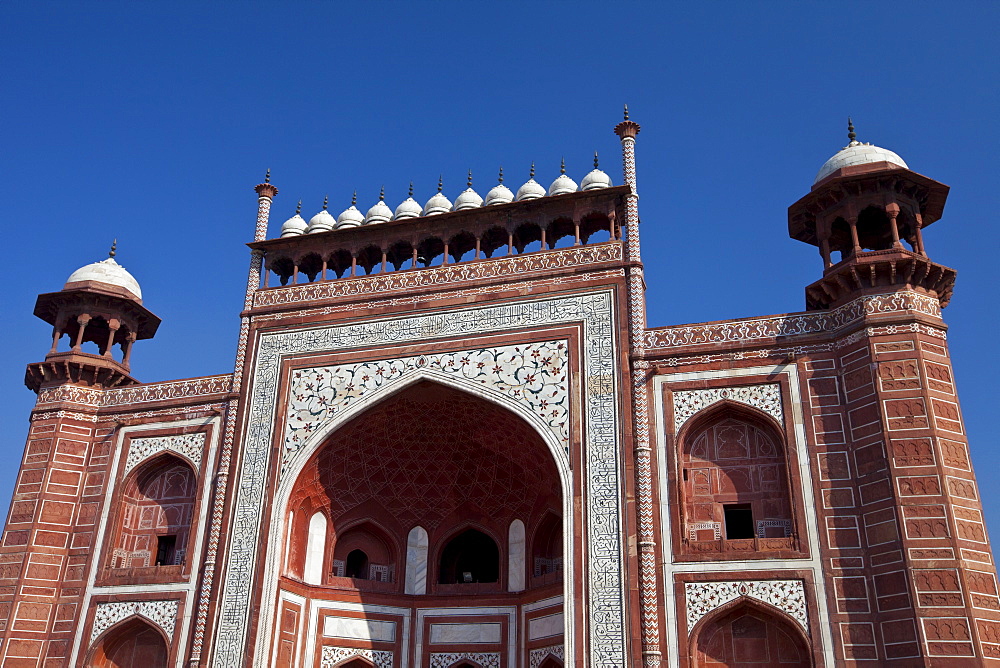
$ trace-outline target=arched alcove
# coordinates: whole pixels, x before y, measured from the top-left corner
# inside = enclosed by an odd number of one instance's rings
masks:
[[[496,541],[485,533],[473,528],[469,528],[452,537],[445,543],[440,556],[438,570],[438,584],[498,583],[500,578],[499,550]]]
[[[744,553],[793,550],[795,528],[789,466],[786,455],[785,438],[773,419],[758,410],[725,400],[694,417],[681,433],[679,477],[682,552],[705,554],[735,550]]]
[[[762,604],[757,604],[751,599],[743,599],[700,622],[692,634],[690,652],[693,668],[762,668],[774,666],[785,668],[807,668],[813,665],[808,643],[799,627],[779,613]]]
[[[531,543],[531,559],[530,566],[532,578],[552,579],[552,574],[562,572],[563,568],[562,518],[554,512],[548,511],[535,528]]]
[[[122,487],[122,492],[116,508],[109,566],[114,569],[158,566],[180,566],[186,562],[197,495],[197,476],[189,463],[171,454],[164,454],[141,465],[129,474]]]
[[[90,668],[167,668],[169,652],[166,640],[160,631],[140,617],[134,617],[117,625],[105,633],[92,650],[86,665]]]
[[[394,542],[386,532],[370,520],[351,525],[336,532],[333,562],[333,572],[335,576],[382,582],[392,582],[395,578],[397,557]]]

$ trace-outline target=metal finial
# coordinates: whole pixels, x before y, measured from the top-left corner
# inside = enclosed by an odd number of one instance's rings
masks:
[[[265,184],[269,184],[270,174],[270,170],[271,169],[267,168],[264,182]]]
[[[565,161],[562,157],[561,162],[560,173],[561,175],[565,175]]]
[[[503,182],[503,169],[501,165],[499,169],[498,181],[501,185]]]
[[[628,105],[624,103],[624,120],[627,121],[629,120],[629,114]]]
[[[472,171],[470,168],[468,171],[467,184],[467,188],[472,188]]]
[[[533,162],[532,161],[528,179],[533,180],[535,175],[535,163]]]
[[[443,175],[439,175],[438,192],[439,193],[441,193],[443,189]]]
[[[352,196],[351,205],[351,206],[355,206],[356,204],[357,198],[357,191],[355,190]]]
[[[296,215],[299,215],[301,212],[302,202],[301,198],[297,204],[296,211]]]
[[[109,258],[114,258],[116,255],[116,249],[117,239],[115,238],[111,246],[109,253]]]
[[[412,180],[409,184],[409,185],[408,195],[411,199],[413,195],[413,184]]]
[[[599,168],[598,153],[596,150],[594,153],[594,168],[597,169]]]
[[[855,129],[851,117],[849,117],[848,122],[848,137],[851,142],[854,142],[856,139],[856,134],[854,131]]]
[[[323,210],[327,210],[328,206],[328,196],[324,196],[324,200],[322,208]]]
[[[384,185],[383,185],[380,190],[379,201],[384,201]]]

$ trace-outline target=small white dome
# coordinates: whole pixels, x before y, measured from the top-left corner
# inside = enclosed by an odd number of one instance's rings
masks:
[[[325,196],[322,210],[311,218],[308,225],[307,233],[311,234],[329,231],[334,229],[336,222],[327,209],[329,199]]]
[[[294,216],[287,220],[282,226],[280,236],[282,237],[297,236],[306,233],[308,225],[298,212]]]
[[[594,169],[582,179],[579,190],[586,191],[595,189],[611,187],[612,183],[610,177],[598,167],[598,156],[595,151],[594,160]]]
[[[553,196],[576,192],[578,188],[577,184],[565,174],[565,164],[563,160],[561,164],[560,176],[553,181],[548,190],[548,195]]]
[[[453,206],[453,210],[457,211],[481,207],[483,203],[483,199],[472,187],[472,173],[470,169],[468,176],[467,189],[458,196]]]
[[[499,172],[498,181],[498,185],[494,186],[487,194],[484,204],[486,206],[509,203],[513,201],[514,197],[513,193],[507,187],[503,185],[503,170],[501,166]]]
[[[141,290],[138,283],[132,275],[116,262],[113,256],[102,261],[89,264],[78,269],[69,276],[66,282],[66,286],[76,282],[92,281],[122,288],[141,301]]]
[[[831,174],[845,167],[886,162],[908,170],[908,166],[901,157],[892,151],[867,143],[852,141],[849,145],[837,153],[824,163],[814,180],[814,184],[821,181]]]
[[[376,224],[386,222],[392,219],[393,212],[389,208],[384,201],[384,188],[381,189],[378,202],[367,211],[364,222],[365,225]]]
[[[417,201],[413,199],[413,186],[411,181],[408,198],[398,205],[393,216],[393,220],[401,220],[419,217],[422,213],[422,208]]]
[[[364,224],[365,218],[363,214],[356,208],[356,191],[352,197],[351,206],[340,214],[337,219],[336,228],[338,229],[350,227],[356,227]]]
[[[452,207],[452,202],[446,197],[441,192],[444,183],[439,178],[438,192],[429,199],[425,205],[423,210],[422,215],[426,216],[444,213],[451,211]]]
[[[529,178],[518,190],[514,200],[518,201],[522,201],[534,199],[546,196],[546,189],[534,180],[534,163],[532,163]]]

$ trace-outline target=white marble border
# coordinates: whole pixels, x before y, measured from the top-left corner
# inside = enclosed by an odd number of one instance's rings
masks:
[[[264,603],[273,602],[276,582],[256,583],[256,563],[261,554],[261,523],[275,429],[275,409],[282,362],[285,357],[383,345],[500,333],[552,325],[581,323],[584,329],[582,337],[586,436],[584,447],[588,559],[588,629],[591,666],[618,666],[627,658],[622,500],[622,464],[620,460],[618,388],[621,382],[615,328],[614,292],[607,291],[464,309],[340,325],[261,333],[256,346],[253,373],[242,429],[240,465],[223,580],[213,662],[215,666],[240,666],[248,637],[250,618],[249,602],[256,587],[264,587]],[[266,661],[269,638],[264,633],[254,653],[258,661]],[[566,640],[575,631],[570,622]]]
[[[815,513],[806,512],[804,518],[811,557],[802,559],[725,561],[705,563],[673,562],[671,534],[672,510],[669,506],[668,469],[673,458],[666,453],[666,428],[673,423],[673,416],[666,414],[663,398],[665,384],[710,379],[732,379],[734,385],[739,385],[741,377],[764,375],[773,378],[784,375],[788,378],[790,414],[784,417],[792,423],[802,496],[805,501],[815,498],[804,421],[800,383],[797,367],[793,364],[687,372],[654,376],[652,384],[659,484],[658,489],[660,510],[663,559],[662,569],[664,585],[667,647],[678,648],[687,647],[687,638],[681,639],[679,629],[682,622],[677,616],[677,598],[673,583],[675,574],[713,572],[717,573],[744,572],[738,577],[747,578],[746,572],[759,572],[761,580],[777,579],[784,570],[807,570],[812,572],[815,585],[811,593],[815,596],[820,619],[828,618],[828,604],[824,578],[818,518]],[[822,643],[821,651],[827,665],[836,665],[831,627],[824,623],[817,629]],[[668,652],[667,662],[668,668],[680,668],[678,652]]]

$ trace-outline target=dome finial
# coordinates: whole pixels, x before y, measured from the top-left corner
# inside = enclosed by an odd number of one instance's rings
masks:
[[[470,168],[468,171],[467,184],[467,188],[472,188],[472,171]]]
[[[296,215],[299,215],[301,212],[302,202],[301,198],[297,204],[296,211]]]
[[[109,253],[109,258],[114,258],[116,255],[116,249],[117,239],[115,238],[111,246]]]
[[[624,120],[627,121],[629,120],[629,114],[628,105],[624,103]]]
[[[594,168],[597,169],[599,168],[598,152],[596,150],[594,153]]]
[[[408,197],[412,198],[413,194],[413,183],[411,180],[409,184]]]
[[[856,136],[855,129],[851,117],[848,117],[848,137],[850,142],[854,142],[856,140]]]
[[[356,189],[353,193],[351,202],[351,206],[356,206],[357,196],[357,192]]]
[[[383,185],[380,190],[379,201],[384,201],[385,198],[384,193],[384,185]]]
[[[560,173],[561,175],[565,175],[565,161],[562,157],[561,162]]]
[[[498,181],[501,185],[503,182],[503,169],[501,165],[499,169]]]
[[[533,161],[531,164],[529,175],[529,179],[534,179],[535,173],[535,164]]]
[[[270,170],[271,169],[267,168],[264,183],[269,185],[270,181]]]
[[[324,211],[328,209],[328,196],[325,195],[323,204],[322,208]]]
[[[439,193],[441,193],[443,189],[443,175],[439,175],[438,192]]]

